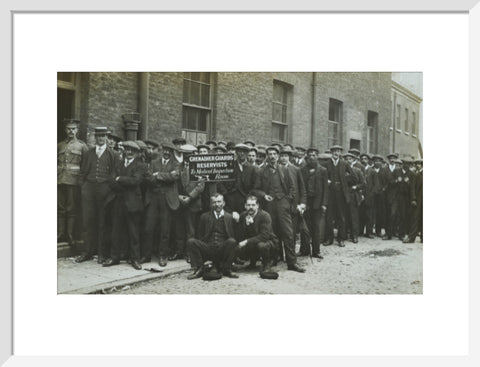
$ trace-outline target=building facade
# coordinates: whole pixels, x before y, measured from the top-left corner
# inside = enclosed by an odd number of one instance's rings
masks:
[[[416,156],[418,148],[418,126],[415,122],[419,115],[421,98],[392,80],[392,73],[350,73],[286,72],[282,73],[204,72],[102,72],[82,73],[58,72],[58,97],[57,104],[58,140],[63,140],[64,134],[61,122],[64,118],[76,118],[81,121],[79,137],[89,142],[93,141],[93,128],[100,125],[109,127],[114,134],[126,139],[151,139],[159,142],[170,141],[177,136],[184,136],[191,144],[198,144],[211,139],[239,142],[252,138],[257,144],[269,145],[273,142],[290,143],[295,146],[316,147],[323,151],[336,144],[349,148],[356,148],[363,152],[385,154],[393,150],[403,156]],[[396,108],[398,104],[408,111],[408,121],[400,120],[400,136],[393,134],[393,122],[397,122]],[[138,124],[127,117],[139,115]]]

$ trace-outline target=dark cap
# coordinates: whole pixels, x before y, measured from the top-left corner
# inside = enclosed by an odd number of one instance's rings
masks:
[[[318,155],[319,151],[318,149],[314,147],[311,147],[306,150],[307,153],[311,151],[313,151],[317,153]]]
[[[202,148],[207,148],[205,149],[210,150],[210,147],[208,145],[204,144],[200,144],[198,145],[197,146],[197,150],[200,150]]]
[[[332,152],[334,150],[339,150],[343,151],[343,147],[339,145],[335,145],[331,147],[330,148],[330,152]]]
[[[216,146],[217,144],[214,140],[210,140],[205,143],[205,144],[209,145],[212,144]]]
[[[221,145],[226,147],[227,143],[224,141],[218,141],[217,145]]]
[[[398,158],[398,154],[396,153],[390,153],[386,155],[387,158],[394,157],[394,158]]]
[[[377,154],[374,154],[372,157],[373,160],[379,160],[383,161],[384,159],[383,157]]]
[[[137,143],[138,142],[130,141],[125,141],[122,143],[125,148],[130,148],[134,150],[139,151],[141,150],[140,147]]]
[[[145,140],[144,142],[148,145],[152,146],[156,148],[157,147],[159,147],[159,143],[155,141],[151,140]]]
[[[251,140],[247,140],[242,144],[252,144],[250,145],[255,146],[255,143]]]
[[[108,137],[116,142],[123,141],[121,140],[123,139],[118,136],[110,132],[108,133]]]
[[[362,153],[361,155],[360,153],[360,158],[364,157],[365,155],[370,161],[371,157],[368,153]]]
[[[80,123],[80,121],[75,119],[64,119],[63,122],[66,128],[67,127],[78,127],[78,126]]]
[[[308,151],[308,149],[306,149],[303,147],[298,146],[294,148],[299,152],[303,152],[301,153]]]
[[[266,151],[267,154],[269,150],[274,150],[279,154],[280,152],[280,148],[279,150],[278,146],[274,145],[270,145],[272,146],[267,147],[265,151]]]
[[[186,144],[186,139],[182,137],[178,137],[172,140],[172,142],[173,144],[178,145],[182,145]]]
[[[107,135],[108,131],[107,127],[95,127],[95,135]]]
[[[358,149],[354,148],[351,149],[347,152],[350,153],[354,155],[356,157],[360,155],[360,151]]]
[[[258,148],[256,147],[252,147],[248,150],[251,151],[256,151],[254,152],[258,153]]]
[[[229,141],[226,146],[227,150],[233,150],[235,149],[235,145],[237,144],[233,143],[235,142]]]
[[[345,157],[343,158],[350,157],[353,159],[357,158],[356,157],[355,155],[349,152],[347,153],[346,153],[341,156]]]
[[[290,145],[284,145],[284,147],[280,150],[280,154],[284,154],[293,155],[294,153],[294,151]]]
[[[216,146],[212,148],[214,149],[211,149],[215,152],[220,151],[224,153],[228,152],[227,151],[226,147],[219,145]]]

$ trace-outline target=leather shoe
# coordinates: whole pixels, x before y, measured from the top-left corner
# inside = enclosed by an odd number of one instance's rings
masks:
[[[225,271],[224,270],[223,275],[229,278],[233,278],[235,279],[240,277],[237,274],[233,273],[229,270],[230,271]]]
[[[288,265],[288,270],[296,271],[297,272],[304,273],[306,270],[298,265],[299,264],[291,264],[293,265]]]
[[[345,247],[345,245],[343,241],[338,241],[338,246],[341,247]]]
[[[141,259],[139,261],[140,264],[147,263],[151,262],[151,258],[143,257],[141,257]]]
[[[131,264],[133,268],[137,270],[141,270],[142,268],[142,266],[140,264],[137,260],[133,260]]]
[[[314,258],[323,259],[323,256],[319,254],[321,253],[316,253],[318,254],[313,254],[312,257]]]
[[[166,257],[163,256],[159,258],[159,266],[164,267],[166,266],[168,262]]]
[[[382,237],[382,240],[390,240],[393,238],[391,236],[385,235]]]
[[[406,243],[413,243],[414,241],[415,240],[411,240],[411,239],[407,237],[408,238],[406,238],[401,242]]]
[[[108,260],[107,258],[107,260],[103,262],[102,266],[105,267],[113,266],[114,265],[118,265],[120,263],[119,260],[114,260],[109,258]]]
[[[366,234],[365,237],[370,239],[374,239],[375,237],[371,234]]]
[[[98,256],[97,259],[97,263],[99,264],[103,264],[106,260],[103,256]]]
[[[85,254],[83,254],[79,256],[74,260],[75,263],[79,263],[90,260],[91,258],[92,260],[92,256]]]
[[[183,256],[177,253],[174,254],[168,257],[169,262],[170,261],[174,261],[180,259],[184,258],[183,257]]]
[[[329,240],[322,244],[325,246],[329,246],[333,244],[333,240],[329,239],[331,240]]]
[[[202,277],[203,273],[203,271],[202,267],[198,267],[193,273],[188,276],[187,277],[188,280],[191,280]]]

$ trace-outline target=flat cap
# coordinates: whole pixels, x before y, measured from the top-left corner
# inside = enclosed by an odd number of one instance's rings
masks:
[[[299,152],[305,152],[309,150],[307,149],[306,149],[303,147],[298,146],[294,148]]]
[[[134,141],[123,141],[123,143],[122,143],[125,148],[129,148],[134,150],[139,151],[141,150],[139,145]]]
[[[168,142],[165,142],[161,144],[162,148],[165,149],[177,150],[177,149],[173,144]]]
[[[209,145],[212,144],[216,146],[217,144],[214,140],[210,140],[205,143],[205,144]]]
[[[354,159],[357,157],[353,154],[349,152],[346,153],[341,156],[346,157],[350,157]]]
[[[221,145],[226,147],[227,143],[224,141],[218,141],[217,145]]]
[[[229,141],[226,146],[227,150],[233,150],[235,149],[235,145],[237,144],[233,143],[235,142]]]
[[[255,146],[255,143],[251,140],[247,140],[242,144],[252,144],[250,145]]]
[[[311,147],[306,150],[307,153],[311,151],[313,151],[317,153],[318,155],[319,151],[318,149],[314,147]]]
[[[349,150],[348,149],[348,153],[350,153],[356,156],[359,156],[360,155],[360,151],[358,149],[354,148],[353,148]]]
[[[138,145],[140,149],[144,149],[144,150],[148,149],[148,147],[146,143],[144,141],[140,140],[137,140],[135,141],[137,145]]]
[[[187,153],[193,153],[197,151],[197,148],[194,146],[190,144],[185,144],[180,147],[180,152]]]
[[[343,152],[343,147],[339,145],[335,145],[331,147],[330,148],[330,152],[332,152],[334,150],[342,150]]]
[[[360,156],[361,159],[363,156],[366,156],[370,161],[371,157],[368,153],[361,153]]]
[[[331,159],[332,157],[333,156],[329,153],[321,153],[318,157],[318,159],[325,160]]]
[[[211,149],[215,152],[221,152],[226,153],[227,151],[226,147],[219,145],[216,146],[212,148],[214,149]]]
[[[151,140],[145,140],[144,142],[148,145],[155,147],[159,147],[159,143],[155,141]]]
[[[286,154],[293,155],[294,153],[294,151],[290,145],[284,145],[284,147],[280,150],[280,154]]]
[[[239,143],[240,144],[236,144],[234,149],[237,150],[242,150],[249,151],[250,149],[250,147],[249,146],[245,144]]]
[[[375,153],[372,157],[373,160],[377,160],[375,159],[383,161],[385,159],[380,155],[376,154]]]
[[[205,149],[210,150],[210,147],[208,145],[204,144],[198,144],[197,146],[197,150],[200,150],[202,148],[207,148]]]
[[[267,147],[265,151],[266,151],[267,154],[269,150],[274,150],[279,154],[280,154],[280,150],[278,146],[274,145],[270,145],[272,146]]]
[[[396,153],[390,153],[386,155],[387,158],[391,157],[398,158],[398,154]]]
[[[186,139],[182,137],[177,137],[172,140],[172,143],[176,145],[185,145],[186,143]]]

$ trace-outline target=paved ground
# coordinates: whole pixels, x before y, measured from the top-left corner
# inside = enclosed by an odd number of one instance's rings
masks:
[[[120,290],[107,293],[124,294],[423,294],[423,247],[422,243],[404,244],[400,240],[383,241],[379,238],[369,239],[361,237],[359,243],[346,242],[346,247],[342,248],[335,245],[321,248],[324,260],[313,259],[313,265],[308,257],[299,258],[299,263],[307,269],[306,273],[302,274],[286,270],[286,265],[282,263],[277,266],[280,276],[278,280],[264,280],[259,277],[258,271],[242,269],[238,270],[239,279],[222,278],[221,280],[208,282],[201,279],[187,280],[186,278],[190,271],[171,275],[166,277],[135,284],[125,290]]]

